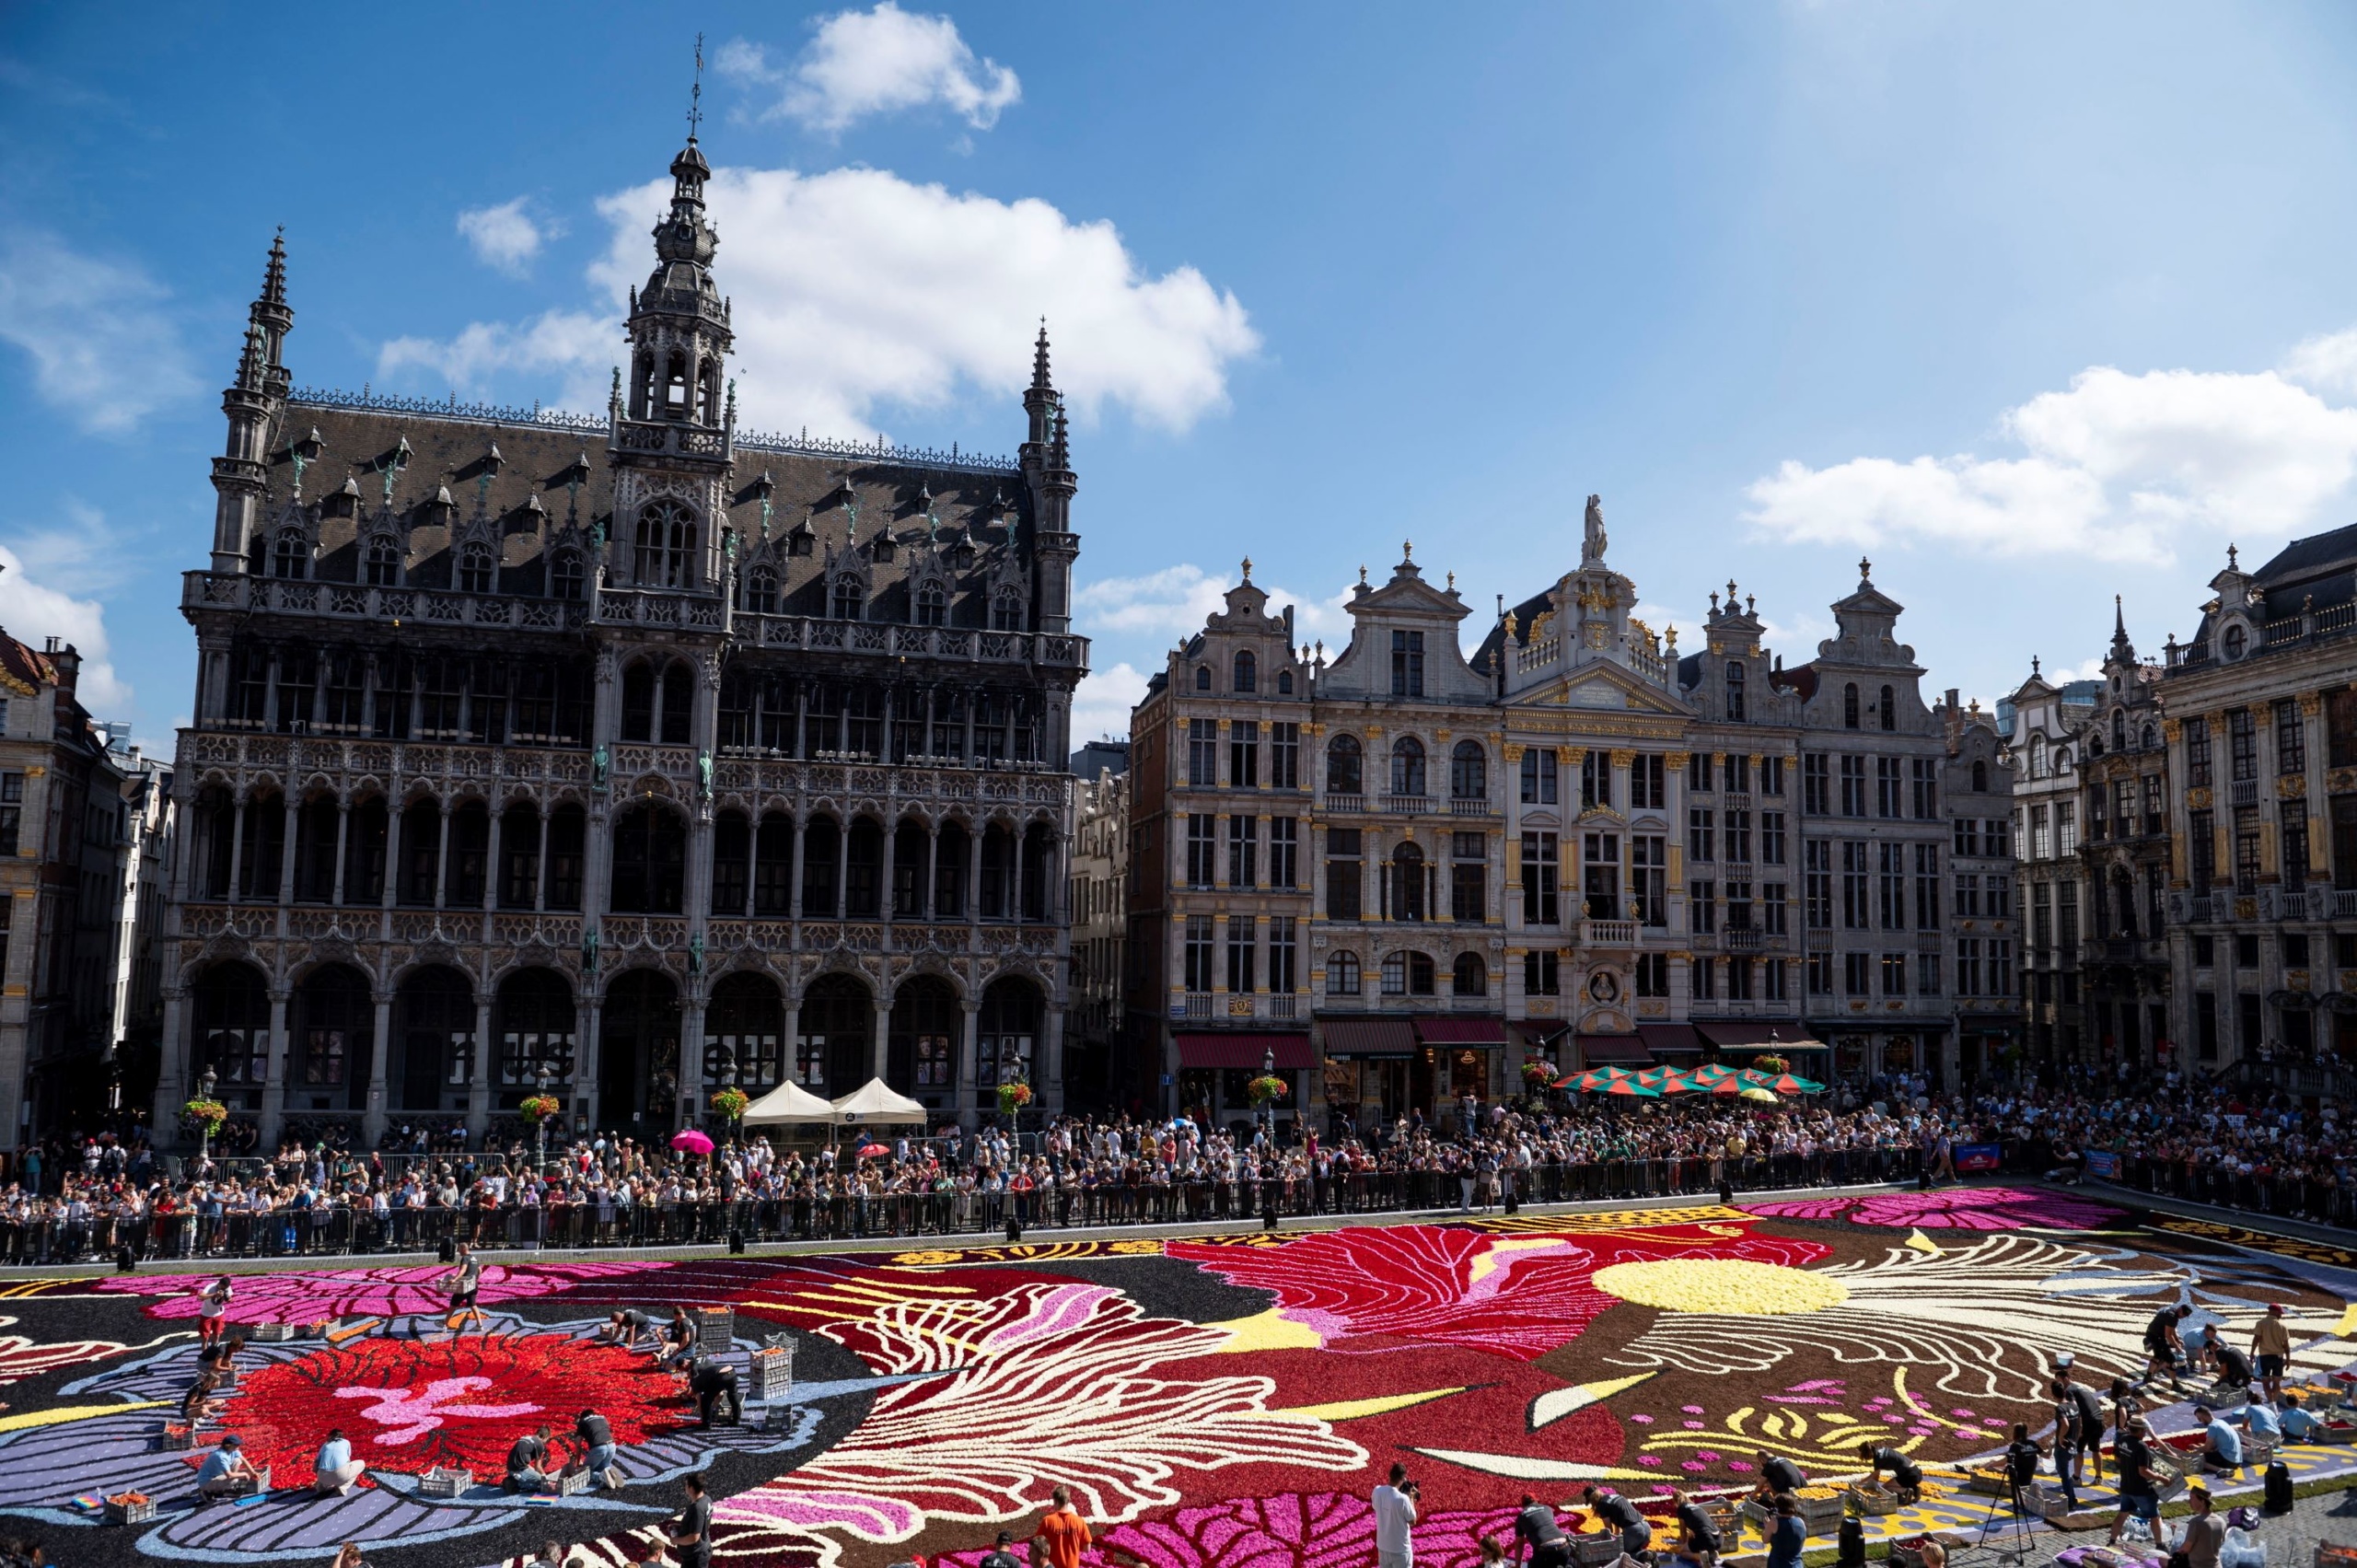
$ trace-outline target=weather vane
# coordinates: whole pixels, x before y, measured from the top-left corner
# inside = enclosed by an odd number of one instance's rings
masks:
[[[701,75],[703,65],[702,55],[702,33],[698,33],[695,48],[695,63],[694,82],[691,90],[691,106],[688,120],[691,142],[695,141],[701,119],[700,100],[701,89]]]

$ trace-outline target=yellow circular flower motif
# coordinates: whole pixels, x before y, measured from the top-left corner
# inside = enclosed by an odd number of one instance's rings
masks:
[[[1850,1296],[1840,1280],[1800,1269],[1754,1260],[1703,1259],[1628,1262],[1608,1266],[1593,1275],[1596,1288],[1628,1302],[1676,1312],[1750,1316],[1782,1316],[1810,1313],[1842,1305]]]
[[[895,1265],[906,1267],[917,1267],[935,1266],[958,1262],[960,1255],[957,1252],[945,1250],[920,1250],[895,1255],[892,1260]]]
[[[1116,1254],[1131,1255],[1141,1254],[1151,1254],[1159,1255],[1163,1249],[1163,1243],[1159,1240],[1121,1240],[1111,1243],[1110,1251]]]

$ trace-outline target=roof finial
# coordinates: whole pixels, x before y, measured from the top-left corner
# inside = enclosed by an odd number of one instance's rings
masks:
[[[1412,540],[1403,540],[1403,563],[1412,562]]]
[[[2033,655],[2033,678],[2038,678],[2041,674],[2041,665],[2038,656]]]
[[[696,143],[701,116],[700,101],[701,92],[701,77],[703,65],[702,51],[703,35],[700,30],[696,40],[694,58],[694,78],[691,89],[691,106],[688,115],[689,143]]]
[[[2120,636],[2124,636],[2124,610],[2121,594],[2115,594],[2115,634]]]
[[[1871,577],[1871,561],[1863,555],[1859,563],[1862,582],[1869,582]]]
[[[2229,565],[2230,570],[2238,569],[2237,547],[2230,542],[2228,549]]]
[[[1242,559],[1242,569],[1243,582],[1248,586],[1251,580],[1252,560],[1248,556]]]

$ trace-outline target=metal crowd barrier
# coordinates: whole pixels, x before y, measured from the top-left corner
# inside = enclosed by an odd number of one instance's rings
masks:
[[[653,1204],[606,1201],[503,1208],[398,1207],[383,1214],[335,1203],[255,1213],[206,1204],[198,1212],[147,1216],[0,1221],[0,1263],[52,1265],[129,1254],[142,1260],[310,1257],[433,1252],[462,1241],[485,1249],[642,1249],[746,1241],[997,1236],[1011,1223],[1023,1229],[1260,1221],[1269,1212],[1286,1217],[1459,1210],[1499,1205],[1508,1197],[1538,1203],[1691,1196],[1700,1202],[1716,1200],[1718,1161],[1701,1156],[1557,1162],[1472,1179],[1445,1171],[1348,1171],[1315,1178],[1189,1179],[1167,1183],[1067,1185],[1032,1191],[900,1192],[872,1196],[826,1195]],[[1922,1164],[1914,1148],[1747,1156],[1724,1162],[1724,1176],[1735,1190],[1914,1179]]]

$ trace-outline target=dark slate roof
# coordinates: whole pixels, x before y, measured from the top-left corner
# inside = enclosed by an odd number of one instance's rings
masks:
[[[357,494],[357,518],[325,518],[319,527],[323,578],[353,578],[356,538],[376,524],[384,507],[384,470],[404,440],[410,456],[392,485],[391,513],[406,540],[409,580],[431,586],[447,575],[449,536],[482,511],[498,524],[504,568],[537,572],[543,552],[571,527],[584,534],[601,518],[610,536],[612,480],[604,425],[573,417],[460,407],[454,413],[388,401],[299,392],[288,403],[284,427],[273,436],[261,527],[265,535],[277,528],[294,492],[296,467],[287,447],[316,432],[320,451],[304,468],[301,494],[308,508],[338,493],[349,479]],[[953,573],[952,624],[981,624],[981,589],[1013,539],[1027,562],[1032,529],[1029,487],[1015,467],[936,454],[738,439],[728,521],[740,536],[739,566],[761,552],[782,575],[781,610],[823,615],[821,577],[830,548],[844,547],[855,501],[858,542],[868,546],[887,525],[902,543],[923,539],[937,518],[936,539],[946,552],[970,528],[975,564]],[[902,593],[919,552],[900,548],[889,561],[873,563],[869,598],[888,615],[895,590]],[[807,520],[817,539],[808,553],[790,554],[783,540]],[[757,486],[765,471],[772,484],[764,552],[762,500]],[[484,486],[485,459],[496,446],[500,464]],[[433,505],[446,498],[451,528],[435,519]],[[568,493],[567,478],[579,473],[578,493]]]
[[[1504,638],[1503,621],[1494,621],[1469,661],[1470,668],[1487,674],[1495,675],[1495,661]],[[1515,606],[1513,611],[1519,634],[1527,640],[1533,621],[1551,607],[1551,595],[1554,585],[1550,584],[1548,588]]]
[[[1770,683],[1778,689],[1794,691],[1805,703],[1814,698],[1819,682],[1819,676],[1814,662],[1771,669]]]
[[[2265,619],[2299,614],[2305,602],[2313,599],[2313,608],[2319,610],[2349,602],[2357,596],[2357,523],[2293,541],[2253,575],[2256,585],[2266,597]]]

